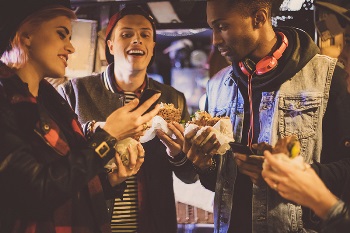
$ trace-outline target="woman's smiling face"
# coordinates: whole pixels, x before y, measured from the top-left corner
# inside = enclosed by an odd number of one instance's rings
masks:
[[[45,77],[59,78],[65,76],[65,69],[67,66],[68,55],[74,53],[75,50],[70,40],[71,38],[72,28],[71,19],[65,16],[58,16],[41,24],[36,28],[28,32],[26,36],[24,36],[24,42],[28,49],[28,65],[33,66],[40,76]]]

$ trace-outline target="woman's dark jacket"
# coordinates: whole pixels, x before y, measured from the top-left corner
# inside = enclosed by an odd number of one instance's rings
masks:
[[[90,141],[85,140],[75,114],[64,100],[47,81],[41,80],[38,97],[34,97],[30,94],[27,84],[23,83],[19,77],[14,76],[0,79],[0,198],[0,233],[23,232],[38,232],[42,233],[57,232],[77,232],[81,233],[110,232],[109,220],[106,209],[104,191],[105,195],[115,193],[119,187],[113,189],[108,183],[102,167],[116,154],[112,149],[107,153],[100,152],[101,158],[95,150],[103,141],[112,146],[115,139],[101,129]]]

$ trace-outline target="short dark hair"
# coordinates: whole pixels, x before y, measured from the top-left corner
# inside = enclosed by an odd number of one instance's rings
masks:
[[[280,1],[278,0],[226,0],[227,3],[230,7],[241,10],[240,11],[244,16],[248,16],[254,13],[260,9],[263,8],[267,8],[269,11],[269,17],[271,17],[271,13],[273,4],[277,1]],[[215,0],[207,0],[210,1],[217,1]]]

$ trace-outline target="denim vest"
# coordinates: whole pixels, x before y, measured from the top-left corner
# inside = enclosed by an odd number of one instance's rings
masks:
[[[293,134],[297,136],[301,144],[301,154],[308,163],[320,160],[320,156],[322,144],[322,122],[324,113],[326,109],[329,96],[329,89],[336,63],[336,59],[321,55],[315,55],[305,67],[288,80],[275,92],[263,92],[259,110],[259,117],[261,124],[260,134],[258,140],[260,142],[266,142],[274,146],[278,138]],[[252,226],[253,232],[265,233],[269,232],[307,232],[303,227],[301,207],[290,203],[278,195],[278,193],[264,185],[258,187],[253,184],[252,193]],[[244,108],[244,100],[231,76],[232,67],[227,67],[219,72],[207,85],[207,111],[214,116],[229,116],[232,122],[235,141],[241,141],[243,124]],[[228,231],[232,206],[234,186],[237,173],[237,168],[231,152],[229,150],[225,155],[220,157],[215,191],[214,206],[214,215],[215,233],[224,233]]]

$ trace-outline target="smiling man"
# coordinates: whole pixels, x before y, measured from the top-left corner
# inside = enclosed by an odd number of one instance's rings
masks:
[[[147,68],[152,61],[156,38],[154,19],[140,7],[126,7],[111,17],[106,30],[106,57],[109,64],[105,72],[100,75],[79,78],[71,80],[58,89],[67,100],[78,115],[80,122],[85,124],[87,131],[94,129],[94,121],[103,121],[109,114],[122,105],[120,99],[125,99],[126,103],[134,98],[138,98],[147,89],[154,89],[162,92],[159,102],[171,103],[182,111],[182,119],[189,120],[189,115],[183,93],[179,92],[173,88],[155,81],[147,77]],[[122,199],[112,199],[107,203],[111,218],[112,232],[173,233],[177,231],[176,213],[173,186],[172,171],[184,182],[194,182],[197,177],[190,162],[182,151],[183,139],[183,127],[177,122],[167,124],[177,138],[173,139],[161,131],[157,132],[158,137],[142,145],[146,151],[144,163],[138,174],[127,179],[127,186]]]

